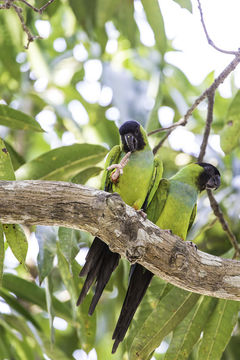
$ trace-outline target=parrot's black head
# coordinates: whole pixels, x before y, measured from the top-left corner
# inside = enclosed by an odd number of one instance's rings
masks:
[[[145,145],[145,143],[142,132],[142,128],[141,128],[139,123],[136,121],[130,120],[132,121],[126,121],[119,129],[119,133],[120,133],[124,151],[127,152],[132,151],[130,152],[138,151],[143,149]]]
[[[204,168],[204,170],[201,174],[198,179],[198,184],[200,191],[207,189],[217,189],[220,185],[220,173],[216,167],[208,163],[197,163]]]

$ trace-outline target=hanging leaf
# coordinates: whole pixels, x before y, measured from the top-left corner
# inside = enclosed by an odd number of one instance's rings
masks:
[[[225,120],[225,124],[223,129],[220,134],[220,138],[221,146],[223,150],[227,155],[239,145],[240,121],[240,90],[238,90],[229,107],[228,110]]]
[[[39,124],[35,119],[28,115],[20,111],[14,109],[6,105],[0,105],[0,125],[3,125],[14,129],[29,130],[33,131],[44,132],[43,131]]]
[[[10,156],[5,144],[3,140],[0,137],[0,180],[15,180],[15,177],[13,168]]]
[[[156,0],[150,0],[152,1],[145,0],[141,0],[148,21],[154,33],[156,44],[161,54],[164,55],[166,51],[167,47],[167,39],[166,37],[164,23],[160,7],[159,6],[159,2]]]
[[[158,91],[156,97],[154,106],[149,116],[147,121],[146,128],[147,132],[149,132],[157,129],[161,127],[160,126],[158,115],[158,111],[160,107],[162,104],[163,98],[163,94],[162,90],[163,86],[160,78],[159,82]],[[163,136],[160,134],[156,134],[156,136]]]
[[[36,239],[37,237],[39,247],[39,251],[37,259],[39,274],[39,278],[40,284],[41,284],[45,277],[48,276],[53,268],[53,263],[54,257],[56,254],[56,237],[57,235],[55,229],[50,227],[42,226],[37,226],[36,235]]]
[[[214,360],[218,360],[221,358],[222,354],[230,339],[233,330],[237,322],[238,318],[238,314],[240,307],[239,302],[227,300],[220,299],[212,315],[206,325],[200,345],[197,360],[204,360],[208,359]]]
[[[165,355],[164,360],[184,360],[188,358],[191,352],[193,347],[199,339],[202,331],[212,313],[217,301],[217,299],[205,296],[202,296],[197,303],[189,313],[183,320],[176,328],[173,333],[170,345]]]
[[[181,6],[181,7],[186,9],[190,11],[191,13],[192,11],[192,4],[190,0],[173,0]]]
[[[80,327],[80,334],[82,347],[87,353],[95,346],[96,342],[96,310],[91,317],[88,314],[89,307],[92,299],[92,292],[86,296],[83,303],[79,307],[75,308],[77,309],[76,313],[77,317],[76,320]],[[74,260],[72,266],[73,280],[75,284],[75,288],[77,291],[77,296],[79,295],[82,288],[84,279],[79,278],[79,273],[81,269],[80,265]]]
[[[16,224],[3,224],[3,230],[7,241],[14,255],[21,264],[25,264],[25,260],[27,253],[28,247],[28,243],[24,232],[20,225]]]
[[[59,248],[64,256],[68,262],[70,264],[76,256],[79,251],[79,249],[77,239],[77,234],[75,229],[68,228],[64,227],[60,227],[58,232],[59,244]]]
[[[26,301],[37,305],[44,310],[47,311],[47,308],[45,294],[45,289],[41,288],[34,283],[21,278],[15,275],[6,272],[3,276],[3,287],[7,289],[14,294],[19,298]],[[53,297],[53,304],[55,315],[61,317],[64,319],[71,322],[72,320],[70,308],[67,304],[60,301],[55,297]]]
[[[71,272],[69,270],[70,267],[66,259],[63,255],[58,245],[57,257],[58,255],[58,267],[63,281],[70,295],[71,300],[74,305],[75,309],[76,308],[77,296],[77,290],[75,286],[75,284],[73,280],[73,276]]]
[[[53,322],[54,318],[54,314],[52,302],[52,298],[53,288],[50,276],[47,276],[45,279],[45,284],[46,300],[48,316],[49,320],[50,330],[51,335],[50,336],[50,340],[53,345],[54,342],[55,335],[54,331]]]
[[[12,295],[5,289],[4,288],[0,288],[0,295],[6,302],[9,306],[21,315],[28,321],[29,321],[39,330],[41,330],[41,328],[39,324],[36,320],[26,308]]]
[[[130,360],[145,360],[160,344],[164,337],[176,327],[190,311],[197,301],[200,295],[185,291],[176,287],[167,293],[144,323],[133,341],[130,351]]]
[[[5,254],[4,243],[3,228],[1,222],[0,224],[0,288],[2,285],[3,267],[4,263],[4,258]]]
[[[11,159],[12,163],[12,164],[14,171],[18,169],[19,167],[25,163],[25,161],[22,156],[18,154],[15,150],[9,143],[5,141],[5,144]]]
[[[102,146],[89,144],[73,144],[75,145],[66,146],[55,149],[45,153],[37,158],[25,164],[16,171],[16,176],[18,180],[31,179],[58,180],[67,181],[78,173],[80,170],[96,164],[104,158],[108,150]]]

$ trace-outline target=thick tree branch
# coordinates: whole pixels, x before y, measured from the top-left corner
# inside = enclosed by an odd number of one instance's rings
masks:
[[[79,185],[62,182],[38,181],[0,181],[0,197],[1,201],[0,212],[0,221],[4,223],[18,223],[32,225],[56,225],[70,227],[87,231],[98,236],[109,245],[110,249],[120,254],[132,262],[137,261],[158,276],[184,289],[202,294],[240,301],[240,262],[217,257],[195,250],[180,239],[166,231],[160,229],[149,221],[144,219],[132,208],[126,205],[117,194],[112,194]]]

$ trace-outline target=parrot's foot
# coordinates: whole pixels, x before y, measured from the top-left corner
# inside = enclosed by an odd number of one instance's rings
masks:
[[[140,214],[143,218],[145,221],[147,217],[147,215],[141,208],[140,210],[136,210],[138,214]]]
[[[119,176],[123,174],[123,168],[127,165],[129,158],[131,154],[131,152],[128,152],[122,159],[119,164],[113,164],[108,167],[107,170],[111,170],[116,169],[111,175],[111,179],[115,184],[118,180]]]
[[[191,246],[196,252],[197,250],[198,249],[196,244],[195,244],[191,241],[186,241],[187,245]]]
[[[171,229],[164,229],[165,232],[171,235],[173,235],[173,233]]]

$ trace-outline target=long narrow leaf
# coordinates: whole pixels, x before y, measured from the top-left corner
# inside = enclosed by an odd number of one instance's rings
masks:
[[[238,318],[238,314],[240,307],[239,302],[220,299],[214,311],[214,312],[208,322],[204,331],[202,340],[199,349],[198,356],[197,360],[219,360],[222,354],[230,339],[233,330],[236,324]]]
[[[0,137],[0,180],[15,180],[15,177],[13,168],[10,156],[5,144],[3,140]]]
[[[152,351],[159,346],[164,337],[176,327],[190,311],[197,301],[200,295],[185,291],[176,287],[175,287],[167,293],[159,303],[155,309],[147,319],[134,340],[130,352],[130,360],[145,360]]]
[[[52,345],[54,342],[54,336],[55,338],[54,331],[53,322],[54,318],[54,314],[52,300],[52,285],[50,276],[47,276],[45,279],[45,286],[46,298],[47,308],[49,319],[50,331],[51,335],[50,337]]]
[[[4,263],[4,258],[5,254],[4,243],[3,228],[0,222],[0,288],[2,285],[3,267]]]
[[[216,304],[217,299],[205,296],[206,297],[202,296],[197,303],[190,312],[176,328],[173,333],[173,336],[169,347],[163,360],[183,360],[187,359],[191,352],[193,347],[200,337],[201,333],[213,310]]]
[[[6,105],[0,105],[0,125],[2,125],[15,129],[28,130],[41,132],[43,131],[39,124],[35,119],[28,115],[20,111],[14,109]]]
[[[142,0],[142,2],[147,19],[154,33],[156,43],[159,50],[163,56],[166,51],[167,45],[167,41],[164,24],[163,17],[159,6],[159,2],[156,0]]]
[[[38,241],[39,249],[37,260],[38,265],[39,275],[40,284],[41,284],[45,277],[49,275],[53,267],[53,263],[54,257],[56,253],[56,240],[57,234],[54,228],[49,227],[45,226],[38,226],[36,232],[36,237]]]
[[[6,302],[9,306],[20,314],[27,320],[31,322],[39,331],[41,328],[39,324],[31,314],[31,313],[24,308],[18,300],[5,289],[4,288],[0,288],[0,295]]]
[[[7,241],[13,253],[16,258],[21,264],[25,264],[25,260],[27,253],[28,248],[28,244],[25,233],[24,232],[20,225],[16,224],[3,224],[3,230]]]
[[[30,179],[59,180],[67,181],[77,174],[80,170],[96,164],[104,158],[108,150],[100,145],[84,144],[75,144],[73,145],[60,147],[45,153],[20,167],[16,172],[16,178],[19,180]]]
[[[7,289],[23,300],[24,300],[37,305],[44,310],[47,311],[47,308],[45,296],[45,290],[39,287],[34,283],[21,278],[15,275],[6,272],[3,276],[3,287]],[[56,315],[66,320],[71,322],[72,318],[70,309],[66,304],[61,302],[55,297],[53,297],[53,304],[54,310]]]
[[[69,264],[71,264],[71,263],[79,251],[78,245],[77,242],[76,230],[70,228],[60,227],[58,232],[59,242],[59,248],[65,257]]]

